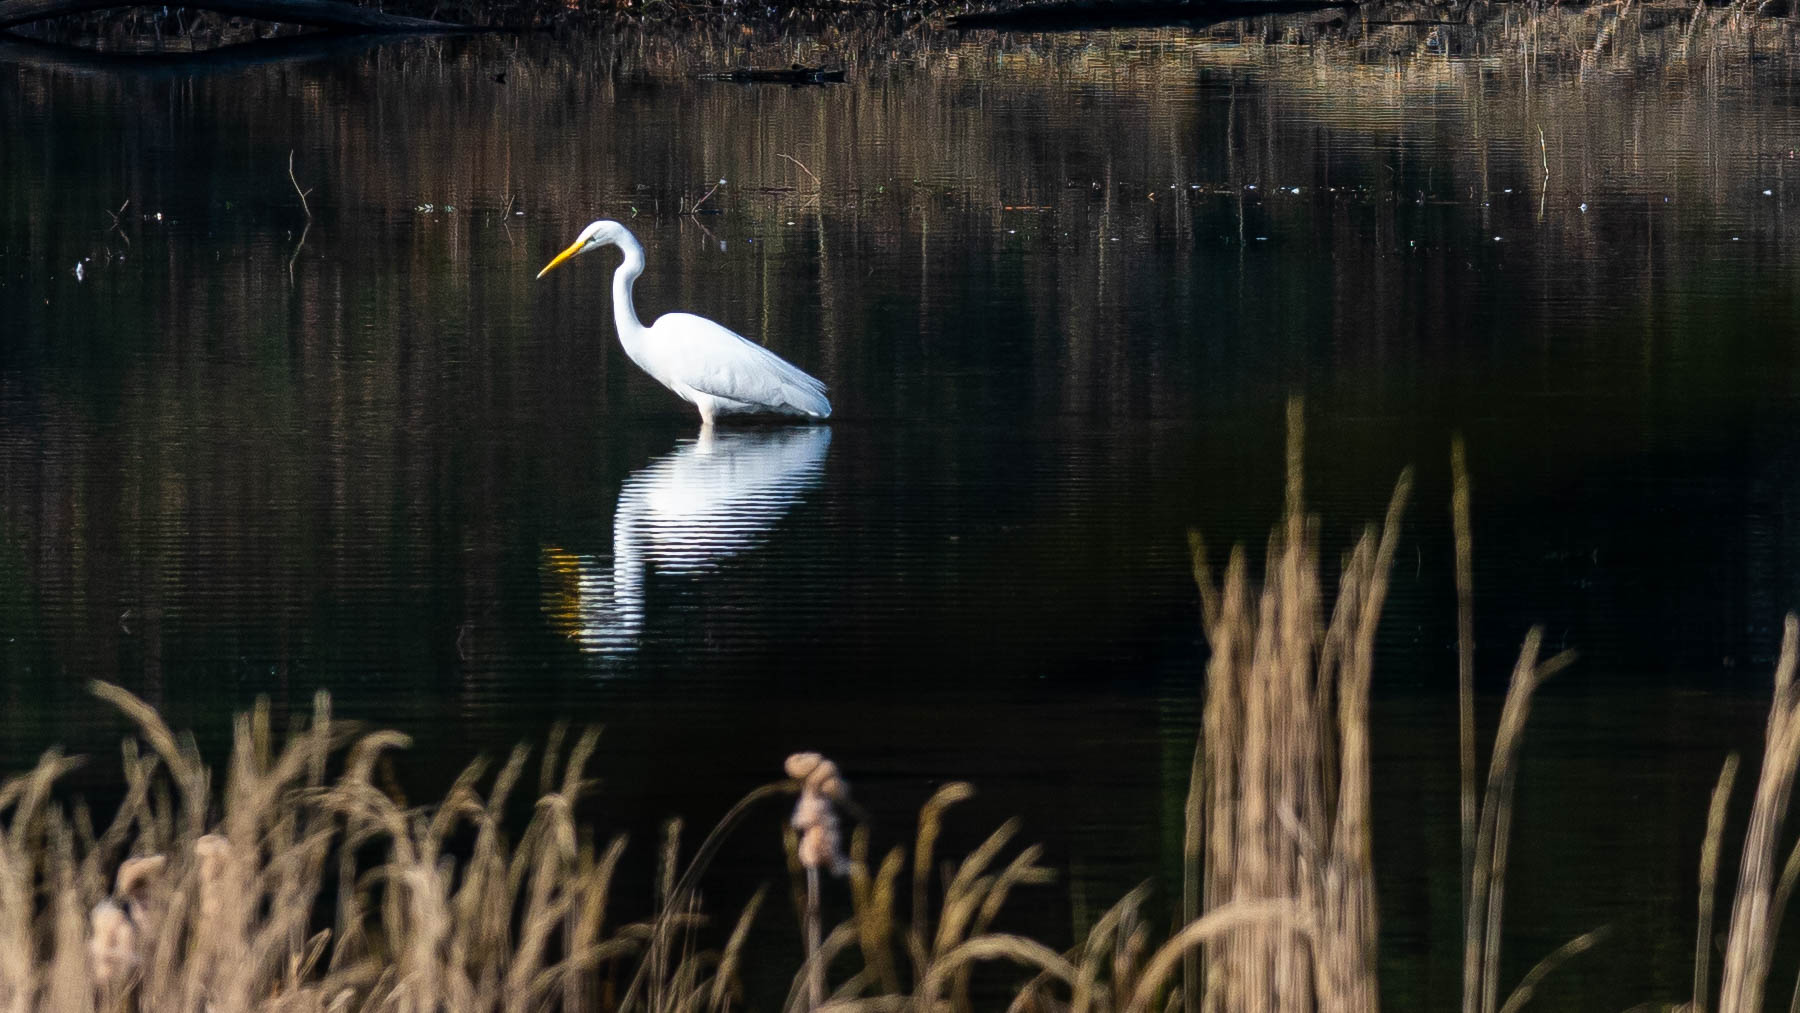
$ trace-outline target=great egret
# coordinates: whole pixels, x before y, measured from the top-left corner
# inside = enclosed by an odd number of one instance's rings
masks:
[[[832,412],[824,384],[765,348],[708,319],[685,313],[666,313],[647,328],[638,319],[633,302],[633,284],[645,268],[643,248],[633,234],[617,221],[601,220],[589,224],[570,245],[539,272],[539,279],[572,257],[614,244],[622,250],[623,260],[613,276],[613,308],[616,327],[625,352],[641,369],[697,408],[704,427],[710,427],[719,415],[764,412],[825,418]]]
[[[542,548],[542,571],[546,583],[543,605],[553,624],[589,651],[619,655],[636,649],[646,621],[646,580],[651,571],[664,575],[701,575],[763,542],[788,512],[820,485],[832,434],[828,426],[793,426],[772,430],[702,431],[698,439],[656,459],[625,478],[615,508],[611,557],[573,553],[553,545]]]

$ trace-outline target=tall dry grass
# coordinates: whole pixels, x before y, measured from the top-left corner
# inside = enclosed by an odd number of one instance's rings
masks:
[[[1295,909],[1299,932],[1255,924],[1221,936],[1182,968],[1187,1010],[1366,1011],[1378,1007],[1368,702],[1374,662],[1374,641],[1411,476],[1401,474],[1382,526],[1368,526],[1342,563],[1334,601],[1326,602],[1318,549],[1318,521],[1305,512],[1303,489],[1304,411],[1297,399],[1288,405],[1287,515],[1270,539],[1262,586],[1253,589],[1243,549],[1233,550],[1221,581],[1215,582],[1201,537],[1189,536],[1205,626],[1212,650],[1188,798],[1183,915],[1190,918],[1234,904],[1278,900]],[[1511,1011],[1528,1002],[1546,975],[1603,938],[1601,929],[1579,936],[1541,961],[1500,1002],[1502,914],[1517,771],[1533,694],[1542,683],[1573,660],[1570,652],[1540,660],[1542,630],[1529,631],[1514,669],[1484,780],[1476,759],[1471,492],[1461,440],[1452,447],[1452,510],[1458,614],[1459,754],[1464,887],[1464,1013]]]
[[[484,763],[470,765],[435,811],[408,810],[371,781],[380,754],[407,742],[395,732],[356,734],[333,723],[327,699],[318,697],[311,721],[276,752],[266,706],[239,719],[222,792],[188,738],[176,736],[150,707],[116,687],[98,685],[94,691],[134,720],[147,753],[132,739],[123,748],[127,795],[110,825],[96,836],[84,811],[52,804],[51,786],[71,765],[53,753],[0,794],[8,809],[0,865],[0,1006],[6,1009],[530,1009],[557,993],[571,1009],[590,1008],[598,968],[641,945],[642,929],[628,926],[603,937],[600,923],[619,845],[597,848],[580,834],[571,814],[595,736],[583,734],[563,760],[554,747],[544,758],[537,811],[516,844],[502,830],[502,811],[526,769],[523,749],[490,777]],[[468,856],[460,861],[446,851],[453,834],[473,832]],[[385,855],[379,863],[358,861],[372,848]],[[545,942],[554,935],[565,942],[554,956]]]
[[[1200,536],[1192,536],[1193,557],[1211,655],[1188,805],[1188,901],[1206,915],[1234,904],[1280,901],[1293,905],[1304,931],[1254,924],[1229,932],[1204,947],[1202,959],[1184,968],[1190,1008],[1209,1010],[1372,1010],[1378,1006],[1375,899],[1370,811],[1368,698],[1373,670],[1374,641],[1411,476],[1402,474],[1382,528],[1367,528],[1344,563],[1334,603],[1327,602],[1320,574],[1317,521],[1305,513],[1303,498],[1303,415],[1298,401],[1289,404],[1286,521],[1271,536],[1262,588],[1253,590],[1245,552],[1233,549],[1222,578],[1215,583]]]
[[[1539,983],[1555,967],[1590,948],[1604,936],[1604,928],[1580,935],[1538,963],[1519,983],[1503,1004],[1499,1003],[1502,916],[1516,779],[1526,725],[1535,691],[1544,681],[1574,661],[1572,651],[1541,661],[1542,629],[1534,628],[1527,633],[1505,695],[1483,789],[1478,793],[1474,674],[1472,485],[1467,469],[1465,448],[1460,436],[1453,441],[1451,453],[1452,491],[1451,503],[1458,619],[1459,775],[1464,906],[1463,1013],[1511,1011],[1529,1001]]]
[[[553,734],[540,762],[533,816],[515,838],[504,813],[527,781],[530,752],[521,746],[497,770],[478,760],[430,807],[409,807],[376,783],[377,761],[407,740],[392,731],[359,732],[334,721],[326,696],[278,750],[266,705],[239,719],[221,787],[187,736],[174,734],[150,706],[118,687],[96,684],[94,692],[134,721],[138,733],[122,747],[126,796],[106,829],[96,833],[86,809],[58,801],[57,782],[77,764],[52,750],[31,772],[0,785],[0,1010],[419,1011],[621,1010],[654,1013],[721,1011],[746,1005],[738,974],[763,894],[715,932],[699,898],[706,865],[746,812],[775,798],[799,795],[787,840],[808,954],[782,1009],[970,1009],[974,968],[996,960],[1021,966],[1020,1009],[1147,1010],[1156,1002],[1184,950],[1239,925],[1288,919],[1278,904],[1217,911],[1155,950],[1146,946],[1145,889],[1128,894],[1070,951],[992,930],[1012,891],[1051,879],[1038,847],[1015,848],[1016,823],[1005,824],[938,878],[940,836],[953,807],[974,794],[967,784],[947,784],[926,801],[913,840],[872,861],[868,829],[859,824],[843,851],[837,814],[858,812],[833,764],[811,753],[789,758],[789,777],[752,790],[685,859],[678,823],[668,827],[657,865],[656,910],[645,920],[614,923],[609,904],[624,841],[596,842],[574,815],[597,736]],[[835,926],[820,926],[822,889],[840,889],[835,873],[846,878],[853,915]],[[724,934],[717,949],[700,942]]]
[[[1791,613],[1786,620],[1766,731],[1765,745],[1739,864],[1724,949],[1716,1009],[1721,1013],[1751,1013],[1764,1009],[1778,929],[1800,873],[1800,844],[1795,844],[1779,874],[1776,870],[1776,853],[1800,761],[1800,687],[1795,686],[1795,673],[1800,664],[1800,619]],[[1725,760],[1709,806],[1706,834],[1701,853],[1693,997],[1685,1008],[1696,1013],[1706,1010],[1711,989],[1710,961],[1713,945],[1713,917],[1725,822],[1740,763],[1735,752]],[[1797,981],[1789,1009],[1800,1009],[1800,985]]]

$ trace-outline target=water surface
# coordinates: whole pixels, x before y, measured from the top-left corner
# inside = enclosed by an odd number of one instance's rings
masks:
[[[800,43],[763,35],[403,42],[254,67],[141,73],[0,63],[0,759],[13,770],[53,743],[108,757],[123,727],[85,694],[89,678],[122,682],[217,747],[231,713],[261,694],[296,712],[328,688],[340,713],[413,734],[404,782],[428,799],[470,755],[541,737],[555,720],[604,723],[597,822],[647,839],[670,814],[704,826],[799,747],[835,756],[890,843],[941,780],[969,778],[984,790],[953,830],[962,845],[1014,814],[1065,876],[1019,904],[1012,926],[1062,941],[1141,878],[1174,872],[1203,653],[1185,537],[1260,546],[1280,507],[1284,399],[1306,397],[1309,495],[1331,556],[1381,511],[1402,467],[1418,469],[1376,676],[1376,845],[1390,1006],[1448,1005],[1458,974],[1454,621],[1447,524],[1449,440],[1464,432],[1474,473],[1480,678],[1494,696],[1530,623],[1583,659],[1544,693],[1530,728],[1507,912],[1509,980],[1571,936],[1607,922],[1616,935],[1540,993],[1563,1008],[1679,999],[1690,971],[1694,877],[1708,791],[1728,748],[1755,752],[1782,612],[1800,603],[1795,430],[1800,224],[1790,215],[1800,136],[1786,26],[1708,26],[1688,43],[1650,8],[1624,20],[1562,12],[1472,29],[1323,29],[1308,20],[1035,37],[850,31]],[[691,409],[635,370],[613,340],[605,254],[534,281],[537,269],[594,217],[625,220],[648,248],[639,312],[685,309],[718,319],[824,379],[838,411],[827,428],[758,427],[702,439]],[[750,61],[844,63],[846,85],[804,89],[699,82],[695,73]],[[771,812],[720,866],[722,904],[780,873]]]

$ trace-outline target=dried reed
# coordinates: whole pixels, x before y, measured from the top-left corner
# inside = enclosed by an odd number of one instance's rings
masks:
[[[1793,677],[1800,660],[1800,617],[1787,615],[1767,725],[1765,748],[1738,870],[1717,1004],[1720,1013],[1749,1013],[1762,1010],[1779,925],[1800,874],[1800,844],[1791,851],[1778,879],[1775,873],[1775,849],[1787,811],[1800,758],[1800,692]],[[1713,913],[1724,827],[1740,761],[1735,753],[1727,757],[1711,797],[1700,861],[1693,995],[1683,1008],[1690,1013],[1703,1013],[1709,995]],[[1789,1009],[1800,1009],[1800,986],[1797,982]]]
[[[1453,439],[1451,456],[1452,484],[1451,510],[1454,538],[1458,644],[1459,756],[1463,905],[1463,918],[1468,919],[1471,887],[1474,880],[1475,839],[1477,829],[1474,676],[1473,577],[1473,541],[1471,521],[1471,483],[1468,475],[1464,442],[1460,435]]]
[[[333,722],[327,698],[317,697],[310,726],[297,728],[277,753],[266,704],[239,719],[216,820],[210,777],[190,739],[174,735],[150,707],[117,687],[97,685],[94,691],[129,716],[152,753],[141,756],[135,739],[124,745],[126,797],[104,833],[92,834],[83,808],[70,813],[53,801],[53,784],[74,765],[52,751],[28,774],[0,785],[0,1008],[7,1010],[499,1010],[624,1008],[603,996],[618,965],[644,955],[656,941],[654,926],[638,924],[603,931],[611,880],[624,843],[597,848],[573,815],[598,736],[588,731],[561,758],[559,733],[545,756],[536,811],[515,844],[504,829],[502,810],[526,767],[523,747],[489,780],[485,763],[470,764],[434,811],[411,810],[375,786],[371,776],[383,751],[406,745],[394,732],[355,733]],[[721,955],[688,951],[660,968],[668,1008],[724,1009],[738,993],[733,981],[753,902]],[[448,845],[468,829],[473,839],[460,858]],[[118,864],[110,889],[102,871]],[[335,764],[342,773],[329,783],[324,773]]]
[[[1711,939],[1718,870],[1727,807],[1739,764],[1739,756],[1733,752],[1726,759],[1712,794],[1708,812],[1707,829],[1701,854],[1698,930],[1696,934],[1694,986],[1690,1007],[1692,1013],[1704,1013],[1710,986],[1709,964],[1712,946]]]
[[[1564,652],[1540,664],[1542,629],[1534,628],[1526,635],[1504,703],[1481,801],[1477,807],[1474,684],[1473,579],[1471,496],[1464,443],[1459,436],[1451,444],[1452,510],[1458,614],[1459,779],[1462,836],[1464,956],[1462,1007],[1465,1013],[1491,1013],[1514,1010],[1528,1001],[1544,978],[1564,962],[1588,950],[1606,935],[1603,927],[1577,937],[1539,962],[1517,985],[1504,1004],[1498,1004],[1503,900],[1518,762],[1534,691],[1547,679],[1573,661],[1573,652]]]
[[[1186,1003],[1209,1011],[1370,1010],[1377,1008],[1376,917],[1370,831],[1368,695],[1372,673],[1374,638],[1411,477],[1401,474],[1382,529],[1367,528],[1345,562],[1328,622],[1318,556],[1318,523],[1304,512],[1302,467],[1304,424],[1301,403],[1289,402],[1286,520],[1270,539],[1262,589],[1253,591],[1243,550],[1232,551],[1221,583],[1214,583],[1201,538],[1190,536],[1205,628],[1211,649],[1187,818],[1185,914],[1198,898],[1202,919],[1238,905],[1290,904],[1279,923],[1253,922],[1206,939],[1200,966],[1185,965]]]
[[[1718,1006],[1720,1013],[1748,1013],[1761,1010],[1781,911],[1771,897],[1776,885],[1775,851],[1800,762],[1800,690],[1795,684],[1796,661],[1800,659],[1800,620],[1791,614],[1786,619],[1782,647],[1775,674],[1775,687],[1769,714],[1764,755],[1743,848],[1725,952]],[[1704,922],[1699,929],[1704,934],[1710,930]]]
[[[738,974],[764,894],[758,893],[735,920],[721,950],[702,950],[698,883],[722,841],[750,809],[770,797],[799,795],[791,827],[795,863],[812,876],[804,911],[809,946],[786,1009],[891,1003],[909,986],[911,1005],[970,1007],[970,970],[979,962],[1010,961],[1047,975],[1065,997],[1077,992],[1077,968],[1101,964],[1084,949],[1064,955],[1028,939],[990,931],[1012,890],[1051,878],[1035,846],[1006,855],[1017,828],[1009,822],[933,884],[936,843],[949,808],[973,794],[966,785],[948,785],[924,805],[915,845],[914,896],[927,914],[902,929],[894,917],[906,853],[896,847],[870,872],[867,827],[858,827],[849,857],[840,852],[836,810],[859,814],[830,761],[809,753],[789,758],[790,778],[748,792],[683,864],[680,824],[670,823],[658,858],[656,915],[648,921],[608,926],[608,903],[624,840],[598,846],[575,818],[598,733],[586,731],[562,754],[566,732],[554,728],[541,763],[535,812],[515,839],[503,813],[524,778],[531,750],[520,746],[496,771],[480,760],[466,768],[435,807],[411,809],[378,787],[373,776],[385,752],[408,744],[395,732],[358,733],[333,719],[325,695],[277,751],[266,704],[239,719],[221,793],[189,737],[175,735],[149,705],[115,686],[94,689],[136,723],[138,736],[124,745],[126,795],[110,826],[96,835],[79,806],[71,814],[55,800],[55,784],[78,763],[51,751],[29,774],[0,783],[0,1010],[419,1011],[615,1010],[650,1013],[721,1011],[746,1003]],[[846,873],[852,884],[854,917],[822,936],[818,923],[828,876]],[[827,993],[829,974],[853,951],[864,966]],[[1086,994],[1112,999],[1090,972]],[[892,948],[906,938],[907,977]],[[1114,937],[1097,932],[1095,945],[1114,946]]]
[[[1476,836],[1464,936],[1464,984],[1463,1007],[1465,1013],[1493,1013],[1498,1009],[1499,969],[1501,946],[1501,922],[1518,762],[1533,695],[1541,683],[1574,660],[1568,651],[1540,663],[1542,630],[1534,627],[1526,636],[1503,707],[1489,768]],[[1586,949],[1577,939],[1561,950],[1571,956]]]

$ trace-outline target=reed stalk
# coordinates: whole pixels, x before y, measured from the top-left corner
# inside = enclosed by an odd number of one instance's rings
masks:
[[[1706,834],[1702,849],[1699,882],[1698,916],[1694,964],[1694,986],[1690,1006],[1692,1013],[1705,1013],[1710,986],[1709,966],[1712,947],[1712,929],[1718,872],[1727,807],[1738,769],[1739,759],[1735,752],[1726,759],[1711,797],[1708,813]]]
[[[1318,521],[1305,513],[1303,479],[1304,415],[1297,398],[1288,405],[1287,514],[1270,539],[1261,589],[1252,587],[1244,552],[1232,551],[1222,580],[1215,585],[1201,538],[1189,535],[1211,657],[1207,667],[1200,736],[1186,811],[1184,904],[1200,903],[1200,924],[1216,912],[1275,902],[1292,906],[1286,920],[1305,928],[1304,933],[1252,921],[1204,939],[1199,962],[1181,958],[1181,981],[1196,994],[1183,1000],[1208,1011],[1373,1010],[1378,1005],[1375,902],[1370,818],[1368,697],[1374,660],[1374,641],[1411,478],[1403,472],[1381,528],[1367,527],[1346,560],[1328,619],[1318,553]]]
[[[1721,1013],[1749,1013],[1762,1008],[1779,916],[1771,901],[1775,882],[1775,851],[1800,762],[1800,690],[1795,684],[1796,661],[1800,658],[1800,620],[1790,613],[1786,620],[1767,726],[1764,756],[1744,842],[1725,953],[1718,1008]]]
[[[1476,726],[1474,692],[1473,545],[1471,514],[1471,489],[1463,438],[1459,435],[1453,439],[1451,456],[1452,486],[1451,508],[1454,539],[1458,642],[1459,753],[1463,919],[1468,920],[1474,874],[1475,843],[1477,828],[1477,791]]]

